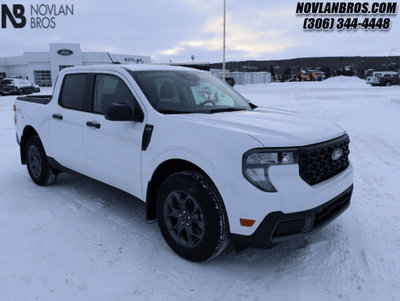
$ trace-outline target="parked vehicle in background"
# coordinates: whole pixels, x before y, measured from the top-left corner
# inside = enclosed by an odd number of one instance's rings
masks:
[[[40,92],[40,87],[39,86],[34,84],[33,87],[35,88],[35,92]]]
[[[36,88],[29,81],[24,79],[10,78],[5,78],[1,80],[0,85],[0,95],[18,94],[21,95],[26,94],[30,94],[36,92]]]
[[[373,73],[375,70],[373,69],[369,69],[365,70],[365,78],[367,82],[368,78],[372,77]]]
[[[396,85],[400,84],[399,74],[398,72],[390,71],[376,71],[372,73],[372,76],[368,77],[366,81],[367,84],[371,84],[373,86],[387,86]]]
[[[324,72],[316,70],[301,70],[300,75],[299,77],[301,81],[321,81],[325,79],[325,75]]]

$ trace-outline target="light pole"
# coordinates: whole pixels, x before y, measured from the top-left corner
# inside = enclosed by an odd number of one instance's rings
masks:
[[[223,71],[222,78],[224,82],[225,80],[226,75],[225,66],[225,46],[226,28],[226,0],[224,0],[224,5],[223,22]]]
[[[399,47],[395,47],[397,48],[392,49],[389,54],[389,57],[393,51],[397,49],[399,49]]]

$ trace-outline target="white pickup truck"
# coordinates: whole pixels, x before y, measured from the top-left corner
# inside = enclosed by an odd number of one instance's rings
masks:
[[[367,84],[371,84],[373,86],[384,86],[399,85],[400,83],[400,79],[399,74],[398,72],[390,71],[377,71],[372,73],[372,76],[368,77],[366,81]]]
[[[353,169],[349,159],[349,137],[342,128],[324,119],[283,111],[258,107],[247,100],[225,83],[206,72],[186,68],[155,65],[107,65],[66,68],[60,72],[52,96],[18,97],[14,105],[17,140],[20,146],[21,162],[26,165],[31,178],[38,185],[53,184],[60,172],[78,173],[120,189],[146,202],[148,221],[157,221],[161,232],[170,247],[179,255],[191,261],[204,261],[219,255],[231,241],[236,250],[251,247],[270,248],[283,241],[309,235],[332,221],[349,207],[353,188]]]

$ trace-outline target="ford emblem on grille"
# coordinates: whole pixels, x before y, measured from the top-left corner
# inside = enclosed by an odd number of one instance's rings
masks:
[[[337,149],[334,151],[333,152],[331,157],[333,158],[331,159],[335,161],[341,158],[343,154],[343,153],[342,149]]]

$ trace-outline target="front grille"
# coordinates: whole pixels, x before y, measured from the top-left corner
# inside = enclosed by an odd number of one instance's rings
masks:
[[[349,161],[348,157],[350,152],[349,149],[349,144],[350,140],[348,134],[330,141],[313,145],[302,147],[299,148],[299,169],[300,177],[311,186],[324,181],[336,175],[346,169],[349,165]],[[332,153],[339,149],[342,149],[342,156],[337,160],[332,160]]]
[[[317,212],[315,214],[313,225],[313,229],[317,228],[336,215],[349,205],[353,189],[353,186],[352,186],[339,196],[338,195],[337,199],[332,202],[331,202],[322,208]]]

